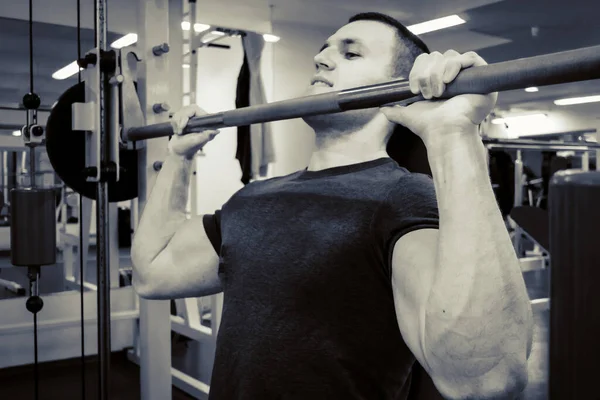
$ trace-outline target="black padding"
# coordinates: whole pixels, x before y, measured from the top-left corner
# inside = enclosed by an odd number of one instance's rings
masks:
[[[489,170],[491,183],[498,186],[494,187],[494,192],[503,217],[505,217],[510,214],[514,204],[514,193],[515,189],[514,184],[514,163],[511,155],[504,151],[500,150],[489,150]]]
[[[511,218],[539,244],[544,250],[549,251],[550,247],[549,217],[547,211],[537,207],[526,206],[514,207],[510,214]]]
[[[72,130],[72,103],[85,102],[85,89],[84,82],[71,87],[61,96],[51,112],[46,125],[46,149],[53,168],[62,181],[70,188],[88,198],[95,200],[97,196],[97,183],[87,182],[84,174],[85,162],[85,132]],[[117,183],[110,182],[108,186],[108,197],[110,202],[118,202],[136,198],[138,193],[138,181],[137,177],[138,159],[137,150],[129,150],[123,146],[119,153],[121,170],[120,179]]]
[[[551,279],[550,292],[550,338],[549,399],[554,400],[589,399],[598,399],[599,393],[598,379],[600,348],[600,296],[598,290],[600,279],[600,172],[583,172],[572,170],[557,172],[551,180],[549,195],[550,225]]]

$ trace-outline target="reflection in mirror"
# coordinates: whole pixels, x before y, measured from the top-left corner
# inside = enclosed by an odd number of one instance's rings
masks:
[[[40,295],[79,289],[80,203],[79,195],[63,184],[53,170],[43,147],[38,147],[36,151],[36,158],[35,186],[39,188],[53,188],[56,194],[57,247],[57,264],[42,267],[42,277],[39,282]],[[0,299],[27,296],[29,282],[26,268],[12,266],[10,256],[10,232],[12,227],[10,193],[12,189],[30,187],[29,158],[29,149],[0,148],[0,286],[6,290],[0,290]],[[111,205],[112,232],[115,254],[110,267],[115,269],[112,280],[112,287],[131,286],[131,262],[130,257],[131,235],[131,220],[130,201]],[[96,229],[94,207],[84,206],[88,222],[84,224],[84,240],[89,230],[89,248],[87,254],[87,266],[84,270],[84,285],[87,290],[95,290],[96,282],[95,235]],[[85,198],[84,204],[91,202]],[[115,258],[118,249],[118,262]]]
[[[31,78],[33,78],[33,91],[42,99],[37,114],[38,124],[44,127],[52,108],[62,93],[78,82],[77,68],[73,63],[78,57],[77,27],[33,21],[33,74],[30,78],[29,20],[0,17],[0,77],[0,152],[1,156],[0,225],[0,299],[15,297],[26,297],[30,289],[26,268],[12,266],[10,256],[10,192],[13,188],[28,187],[31,183],[29,167],[29,150],[25,145],[20,131],[27,122],[27,112],[23,102],[23,96],[31,91]],[[36,165],[35,180],[38,187],[51,187],[56,190],[57,204],[57,264],[42,267],[39,291],[40,295],[79,289],[80,204],[79,195],[66,188],[54,172],[43,145],[36,148],[35,157]],[[115,238],[114,242],[119,247],[119,256],[115,260],[112,287],[130,285],[131,265],[129,258],[130,231],[130,202],[124,202],[111,208]],[[91,222],[85,225],[90,234],[84,233],[84,238],[89,237],[89,249],[85,255],[84,284],[89,291],[96,283],[95,235],[95,217],[94,206],[86,208],[89,215],[83,217]],[[85,28],[80,31],[82,55],[94,46],[94,30]],[[106,37],[110,43],[123,36],[110,31]]]

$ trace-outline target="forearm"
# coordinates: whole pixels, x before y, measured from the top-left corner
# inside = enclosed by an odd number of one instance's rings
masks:
[[[154,186],[141,214],[141,218],[135,233],[132,245],[132,259],[138,268],[149,265],[167,245],[177,230],[186,219],[186,209],[192,160],[179,156],[169,154],[165,160],[155,182]]]
[[[488,174],[486,151],[477,133],[473,131],[462,136],[452,145],[439,147],[428,152],[437,196],[440,219],[437,268],[425,311],[425,342],[436,348],[436,354],[428,354],[430,363],[440,366],[459,375],[484,378],[498,369],[522,368],[526,361],[531,331],[531,308],[519,263],[496,201]]]

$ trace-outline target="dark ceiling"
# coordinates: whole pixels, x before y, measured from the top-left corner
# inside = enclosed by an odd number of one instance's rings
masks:
[[[49,107],[55,102],[60,94],[77,82],[77,76],[64,80],[58,80],[51,78],[54,72],[76,60],[78,52],[77,35],[77,29],[72,27],[34,22],[33,27],[33,52],[34,90],[41,98],[43,107]],[[23,95],[29,92],[30,86],[29,27],[28,21],[4,18],[0,18],[0,106],[17,107],[22,101]],[[82,55],[94,46],[94,34],[92,29],[81,29],[81,43]],[[109,43],[121,36],[110,32],[108,36]]]

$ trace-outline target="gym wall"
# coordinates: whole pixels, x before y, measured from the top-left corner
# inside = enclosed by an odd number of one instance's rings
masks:
[[[333,30],[317,30],[313,27],[293,24],[274,25],[273,31],[282,38],[277,44],[266,43],[262,56],[262,74],[266,97],[269,102],[283,100],[301,96],[309,84],[314,72],[314,56],[320,47]],[[237,142],[237,128],[224,128],[214,140],[205,146],[204,156],[198,157],[196,183],[199,190],[196,205],[198,213],[212,212],[223,205],[233,194],[242,187],[240,164],[235,158]],[[231,37],[218,42],[228,45],[231,49],[223,49],[206,47],[198,50],[198,61],[197,104],[208,112],[216,112],[235,108],[235,101],[237,80],[243,59],[243,50],[240,38]],[[314,132],[300,119],[272,122],[276,161],[270,167],[268,177],[285,175],[306,167],[314,146]],[[190,83],[184,79],[184,92]]]
[[[273,46],[273,63],[274,67],[273,84],[273,100],[277,101],[302,96],[315,72],[314,58],[320,48],[328,37],[333,34],[336,28],[326,29],[298,24],[287,23],[273,25],[274,33],[281,37],[280,41]],[[284,121],[279,121],[272,124],[274,136],[276,160],[273,171],[274,175],[285,175],[304,168],[308,165],[315,141],[314,132],[300,119]]]
[[[196,170],[196,182],[197,186],[196,207],[196,213],[210,213],[219,208],[227,201],[229,197],[243,186],[240,180],[242,175],[239,163],[235,158],[237,141],[237,127],[222,128],[218,136],[204,147],[204,156],[197,157]],[[235,108],[236,88],[237,80],[243,60],[243,50],[240,37],[232,37],[220,40],[218,44],[229,45],[230,49],[225,49],[206,47],[198,50],[198,80],[196,84],[196,103],[208,113],[212,113]],[[187,69],[184,73],[184,92],[188,91],[189,86]]]

